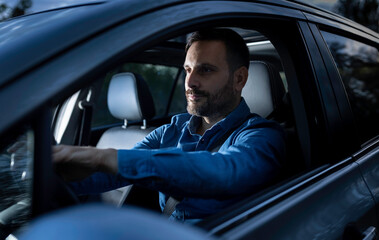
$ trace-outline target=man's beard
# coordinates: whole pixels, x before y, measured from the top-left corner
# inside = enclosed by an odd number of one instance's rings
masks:
[[[208,92],[195,89],[189,89],[186,91],[187,103],[187,110],[190,114],[202,117],[212,117],[210,118],[224,117],[230,113],[234,109],[232,109],[235,105],[236,97],[237,93],[234,90],[233,86],[233,82],[230,77],[224,87],[214,94],[211,94]],[[193,102],[189,99],[188,94],[193,94],[201,96],[200,101]]]

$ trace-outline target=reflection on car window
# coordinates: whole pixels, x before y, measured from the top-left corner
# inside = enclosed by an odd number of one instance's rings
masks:
[[[132,72],[141,75],[147,83],[153,98],[156,111],[156,116],[164,116],[168,103],[171,90],[178,72],[178,68],[159,65],[135,63],[127,63],[118,69],[108,74],[105,79],[103,85],[100,95],[96,101],[92,123],[92,127],[121,122],[119,120],[114,118],[110,113],[107,106],[107,95],[109,83],[113,75],[122,72]]]
[[[31,213],[32,182],[34,146],[34,136],[33,131],[29,130],[15,141],[8,145],[8,146],[1,150],[0,161],[0,181],[1,185],[0,190],[0,222],[2,226],[0,229],[0,236],[7,235],[22,227],[24,227],[30,217]]]
[[[352,110],[354,114],[358,131],[361,136],[362,143],[370,139],[379,133],[379,80],[379,54],[378,49],[366,44],[340,36],[326,32],[322,32],[325,40],[333,56],[347,92]]]

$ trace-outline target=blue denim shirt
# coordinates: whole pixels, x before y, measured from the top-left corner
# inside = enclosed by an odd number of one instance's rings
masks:
[[[160,192],[160,205],[163,210],[169,196],[174,196],[182,198],[172,217],[182,221],[203,218],[220,211],[249,195],[257,191],[275,179],[281,168],[285,157],[285,144],[284,133],[277,123],[265,119],[251,112],[243,98],[238,107],[225,118],[206,131],[202,136],[195,133],[202,119],[188,114],[181,114],[173,117],[171,123],[158,128],[151,133],[142,141],[136,144],[133,150],[118,150],[118,162],[119,172],[117,177],[105,174],[98,173],[74,186],[76,192],[90,193],[104,191],[132,183],[138,183]],[[231,129],[235,129],[224,142],[218,143]],[[218,152],[211,152],[215,145],[220,145]]]

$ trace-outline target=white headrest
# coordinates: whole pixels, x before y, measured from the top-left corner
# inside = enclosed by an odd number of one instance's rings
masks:
[[[249,74],[247,82],[245,86],[242,91],[242,96],[243,96],[251,111],[251,112],[256,113],[263,117],[267,117],[274,109],[270,81],[270,75],[268,67],[266,63],[259,61],[251,61],[249,68]]]
[[[132,73],[120,73],[113,76],[110,83],[108,91],[108,107],[111,114],[115,117],[119,119],[125,119],[135,121],[140,121],[144,119],[150,119],[155,114],[155,110],[153,101],[149,90],[147,85],[141,77],[139,77]]]

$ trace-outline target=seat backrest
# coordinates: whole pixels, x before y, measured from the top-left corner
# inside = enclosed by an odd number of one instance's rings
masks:
[[[108,107],[111,113],[114,117],[124,121],[123,125],[108,129],[101,137],[96,147],[103,148],[128,149],[133,147],[136,143],[140,141],[155,128],[149,127],[146,126],[146,121],[151,119],[155,114],[155,109],[153,100],[147,84],[141,76],[133,73],[120,73],[113,76],[110,82],[108,93]],[[143,121],[143,126],[128,126],[128,121]]]
[[[246,84],[243,89],[242,94],[252,113],[256,113],[265,118],[270,118],[279,107],[283,105],[283,101],[285,94],[285,90],[283,82],[278,72],[273,65],[266,62],[260,61],[251,61],[249,68],[249,76]]]
[[[124,125],[111,128],[104,132],[97,145],[98,148],[104,148],[127,149],[133,148],[136,143],[144,139],[144,137],[156,128],[152,127],[147,127],[146,121],[154,117],[155,113],[155,109],[153,99],[149,90],[148,86],[142,77],[133,73],[120,73],[113,76],[110,82],[107,99],[110,112],[114,117],[124,121]],[[130,185],[118,189],[106,192],[101,194],[101,198],[103,202],[121,207],[129,194],[134,188]],[[128,125],[128,121],[142,121],[143,125]]]
[[[283,82],[277,69],[271,64],[261,61],[251,61],[249,69],[249,78],[242,92],[242,95],[250,108],[251,112],[256,113],[265,118],[275,120],[280,123],[286,133],[287,155],[285,170],[283,170],[283,177],[287,177],[304,170],[308,166],[307,162],[304,158],[299,140],[294,123],[292,111],[290,106],[288,93],[286,93]]]

